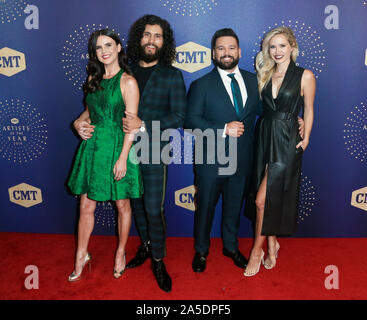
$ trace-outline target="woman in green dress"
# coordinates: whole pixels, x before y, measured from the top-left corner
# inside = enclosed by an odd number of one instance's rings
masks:
[[[75,268],[68,281],[76,281],[81,279],[83,269],[91,260],[91,256],[88,250],[88,242],[94,226],[94,213],[97,201],[114,200],[118,211],[118,228],[119,238],[117,250],[115,256],[114,277],[119,278],[123,274],[126,264],[125,249],[131,225],[131,215],[130,198],[140,198],[143,192],[142,178],[139,166],[134,155],[135,150],[132,146],[134,134],[124,134],[122,126],[122,120],[125,111],[137,114],[139,101],[139,91],[137,83],[127,65],[121,42],[117,34],[107,28],[95,32],[91,35],[88,46],[89,58],[87,69],[88,78],[84,86],[86,109],[91,121],[88,132],[81,133],[83,140],[78,150],[69,180],[68,185],[72,193],[80,195],[80,214],[78,228],[78,241],[75,262]],[[85,135],[91,138],[86,139]]]

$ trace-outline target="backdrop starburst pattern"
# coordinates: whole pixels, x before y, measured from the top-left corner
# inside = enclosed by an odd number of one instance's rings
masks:
[[[171,154],[172,158],[172,162],[178,164],[193,164],[194,152],[194,136],[181,128],[179,128],[178,131],[180,134],[180,140],[170,138],[170,142],[172,149]]]
[[[24,14],[24,10],[27,5],[26,1],[20,0],[0,0],[0,18],[1,24],[8,23],[15,21]]]
[[[164,7],[168,8],[170,12],[174,13],[178,15],[187,16],[191,17],[192,16],[200,16],[212,12],[214,8],[218,5],[218,1],[212,0],[160,0]]]
[[[97,201],[94,216],[95,214],[95,223],[99,226],[108,229],[115,228],[117,219],[116,212],[113,202],[109,201]],[[74,199],[80,201],[80,196],[74,196]]]
[[[108,201],[103,201],[105,202],[97,202],[95,213],[96,223],[97,224],[103,227],[110,228],[115,227],[116,225],[116,213],[112,202]]]
[[[108,28],[114,30],[112,27],[94,24],[82,26],[75,30],[70,34],[68,36],[63,47],[62,56],[61,61],[63,70],[68,80],[72,82],[73,86],[81,90],[84,83],[86,79],[86,68],[88,61],[88,41],[91,34],[95,31],[101,29]],[[124,38],[121,38],[120,34],[118,34],[123,44],[124,42]]]
[[[354,158],[362,162],[366,163],[367,149],[367,109],[362,101],[359,105],[355,106],[351,112],[347,116],[346,121],[344,125],[344,142],[348,153]]]
[[[299,55],[296,64],[304,68],[309,69],[314,73],[316,78],[318,78],[326,64],[326,52],[323,41],[321,39],[316,30],[302,22],[299,21],[285,20],[276,23],[275,22],[273,26],[269,26],[258,39],[255,43],[255,48],[252,50],[253,54],[252,58],[254,62],[255,60],[256,54],[260,51],[261,47],[261,43],[264,36],[267,32],[274,28],[281,26],[286,26],[290,27],[293,31],[297,41],[299,48]]]
[[[300,195],[299,204],[299,214],[297,223],[299,224],[303,222],[305,219],[311,215],[316,199],[316,193],[313,185],[311,181],[308,177],[303,175],[303,173],[301,173]]]
[[[1,158],[11,161],[17,164],[23,164],[38,158],[40,157],[45,150],[47,145],[48,133],[47,126],[45,120],[38,110],[26,102],[19,99],[9,99],[4,101],[0,101],[0,125],[1,129],[0,138],[0,154]]]

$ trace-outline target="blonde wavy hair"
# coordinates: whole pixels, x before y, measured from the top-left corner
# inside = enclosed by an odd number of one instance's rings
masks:
[[[270,80],[275,69],[275,62],[271,57],[269,53],[269,44],[272,37],[279,34],[282,34],[286,36],[288,41],[292,48],[291,58],[295,63],[299,52],[297,41],[291,28],[285,26],[281,26],[273,29],[268,32],[264,37],[261,47],[261,51],[257,54],[256,59],[256,66],[258,82],[258,89],[261,97],[261,92]]]

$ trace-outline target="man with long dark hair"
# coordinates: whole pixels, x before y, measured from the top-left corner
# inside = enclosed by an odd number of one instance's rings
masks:
[[[127,50],[127,54],[131,68],[139,86],[140,92],[140,100],[138,117],[128,113],[123,120],[124,132],[130,132],[137,129],[146,130],[149,136],[151,145],[152,131],[155,130],[153,122],[159,121],[161,131],[171,128],[176,129],[183,126],[186,106],[186,90],[181,71],[171,66],[176,56],[175,43],[172,29],[167,21],[153,15],[145,15],[136,21],[130,29]],[[166,256],[164,204],[167,169],[160,159],[160,164],[141,164],[145,192],[142,198],[135,199],[132,203],[136,226],[142,242],[135,257],[127,264],[127,268],[133,268],[141,265],[148,257],[152,257],[152,268],[158,284],[161,289],[167,292],[171,291],[171,279],[162,260]],[[154,155],[150,146],[150,160],[158,155]],[[160,143],[161,151],[164,144]]]

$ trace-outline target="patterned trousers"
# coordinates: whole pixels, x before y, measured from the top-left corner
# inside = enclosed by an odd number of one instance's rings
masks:
[[[144,188],[144,193],[142,197],[137,199],[131,199],[132,210],[135,220],[135,224],[140,236],[142,242],[150,241],[151,245],[153,259],[160,259],[166,257],[166,227],[164,211],[164,204],[167,176],[167,166],[163,164],[140,164],[142,173]]]

